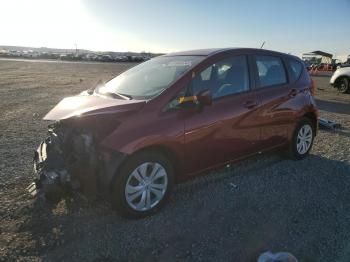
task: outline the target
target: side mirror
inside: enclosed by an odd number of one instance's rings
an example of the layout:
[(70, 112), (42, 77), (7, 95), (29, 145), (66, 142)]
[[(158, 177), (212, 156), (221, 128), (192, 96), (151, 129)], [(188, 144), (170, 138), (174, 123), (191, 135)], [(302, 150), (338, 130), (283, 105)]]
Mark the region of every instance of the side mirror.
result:
[(196, 96), (199, 103), (204, 106), (210, 106), (212, 103), (212, 96), (210, 91), (209, 90), (205, 90), (201, 92)]
[(184, 104), (188, 103), (197, 104), (203, 106), (210, 106), (212, 103), (212, 96), (210, 91), (209, 90), (205, 90), (201, 92), (198, 95), (194, 96), (180, 97), (178, 100), (179, 104)]

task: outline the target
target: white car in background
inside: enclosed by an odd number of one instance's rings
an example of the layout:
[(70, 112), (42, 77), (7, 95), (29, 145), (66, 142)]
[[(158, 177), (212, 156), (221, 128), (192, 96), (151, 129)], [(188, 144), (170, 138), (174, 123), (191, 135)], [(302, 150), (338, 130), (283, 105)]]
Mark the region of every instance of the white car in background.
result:
[(339, 89), (338, 90), (342, 93), (349, 93), (350, 91), (350, 67), (344, 67), (342, 68), (338, 68), (333, 74), (330, 81), (331, 86), (332, 86)]

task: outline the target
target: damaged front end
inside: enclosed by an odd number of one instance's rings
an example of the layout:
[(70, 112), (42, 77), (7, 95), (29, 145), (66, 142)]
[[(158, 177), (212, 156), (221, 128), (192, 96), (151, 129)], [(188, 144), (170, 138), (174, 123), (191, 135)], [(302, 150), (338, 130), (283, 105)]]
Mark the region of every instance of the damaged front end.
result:
[(109, 188), (118, 167), (126, 156), (116, 148), (104, 147), (100, 144), (105, 138), (114, 132), (125, 118), (141, 109), (146, 101), (138, 100), (124, 100), (105, 97), (94, 94), (92, 95), (80, 95), (64, 98), (42, 119), (50, 121), (55, 121), (53, 125), (49, 125), (48, 137), (40, 144), (34, 155), (34, 172), (36, 177), (34, 182), (28, 188), (29, 192), (34, 196), (43, 196), (47, 199), (56, 200), (60, 199), (64, 194), (72, 190), (78, 190), (89, 198), (95, 198), (98, 194), (105, 195), (109, 195)]
[(55, 124), (49, 126), (49, 135), (39, 146), (34, 155), (34, 172), (36, 175), (36, 179), (28, 188), (29, 192), (34, 196), (41, 195), (50, 200), (57, 201), (66, 193), (73, 189), (75, 190), (79, 189), (83, 190), (86, 195), (92, 196), (96, 195), (97, 177), (99, 170), (98, 156), (93, 134), (87, 130), (74, 128), (65, 125), (57, 121)]

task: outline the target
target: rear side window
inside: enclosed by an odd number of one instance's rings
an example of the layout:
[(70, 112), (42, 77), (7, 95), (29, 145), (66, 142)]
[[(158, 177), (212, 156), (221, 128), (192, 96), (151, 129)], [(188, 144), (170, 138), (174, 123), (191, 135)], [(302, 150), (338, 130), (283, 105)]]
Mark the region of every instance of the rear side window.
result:
[(290, 65), (291, 75), (291, 82), (294, 82), (298, 80), (301, 74), (303, 66), (302, 63), (294, 59), (288, 59), (289, 67)]
[(282, 61), (279, 57), (271, 56), (262, 56), (259, 55), (255, 56), (256, 65), (258, 73), (259, 87), (265, 87), (284, 84), (287, 83), (287, 79), (285, 69)]

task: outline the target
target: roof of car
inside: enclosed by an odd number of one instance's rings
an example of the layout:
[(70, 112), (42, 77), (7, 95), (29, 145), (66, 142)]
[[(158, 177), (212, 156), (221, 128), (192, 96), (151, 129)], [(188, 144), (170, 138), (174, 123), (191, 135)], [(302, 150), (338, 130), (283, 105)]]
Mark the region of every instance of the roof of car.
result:
[[(210, 56), (215, 54), (233, 50), (240, 51), (255, 51), (259, 53), (265, 53), (263, 52), (269, 53), (273, 53), (283, 55), (289, 55), (287, 54), (270, 50), (263, 49), (249, 48), (213, 48), (211, 49), (202, 49), (185, 51), (177, 52), (170, 53), (165, 55), (166, 56)], [(294, 58), (293, 54), (288, 56), (293, 56)]]
[(180, 56), (184, 55), (195, 56), (208, 56), (216, 53), (225, 51), (230, 50), (235, 48), (213, 48), (211, 49), (201, 49), (185, 51), (175, 52), (167, 54), (167, 56)]

